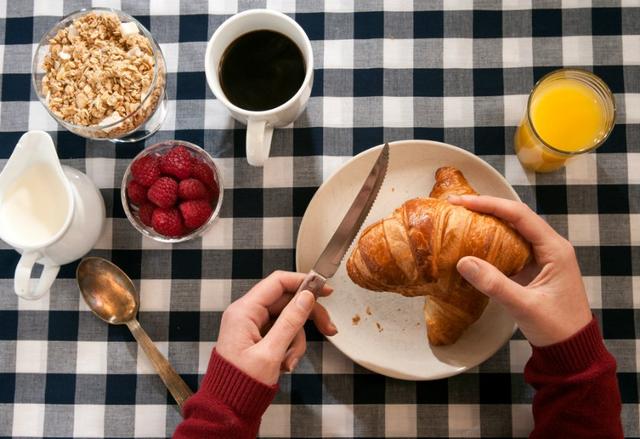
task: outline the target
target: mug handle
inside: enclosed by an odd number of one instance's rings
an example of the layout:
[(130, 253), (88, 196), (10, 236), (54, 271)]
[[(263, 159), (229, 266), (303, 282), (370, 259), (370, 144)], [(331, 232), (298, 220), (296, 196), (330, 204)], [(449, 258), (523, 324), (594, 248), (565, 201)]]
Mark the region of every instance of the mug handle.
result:
[(266, 120), (248, 120), (246, 138), (246, 153), (248, 163), (253, 166), (263, 166), (269, 155), (274, 127), (268, 125)]
[(24, 252), (19, 261), (16, 267), (14, 281), (14, 289), (16, 294), (24, 299), (31, 300), (39, 299), (47, 293), (55, 280), (60, 269), (60, 265), (43, 265), (43, 270), (34, 291), (31, 287), (31, 273), (36, 260), (42, 255), (38, 252)]

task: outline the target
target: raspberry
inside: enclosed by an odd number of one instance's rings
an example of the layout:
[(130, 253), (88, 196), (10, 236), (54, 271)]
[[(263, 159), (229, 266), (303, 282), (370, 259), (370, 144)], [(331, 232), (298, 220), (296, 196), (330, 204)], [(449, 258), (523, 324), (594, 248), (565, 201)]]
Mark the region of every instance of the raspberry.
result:
[(198, 160), (194, 160), (192, 171), (192, 177), (197, 179), (201, 181), (209, 189), (210, 195), (210, 199), (214, 201), (214, 205), (217, 200), (219, 195), (219, 187), (215, 179), (213, 170), (209, 165), (202, 161)]
[(137, 205), (141, 205), (147, 201), (147, 189), (141, 184), (135, 180), (130, 180), (126, 188), (127, 197), (131, 203)]
[(186, 147), (182, 146), (178, 146), (173, 148), (165, 155), (160, 158), (160, 168), (163, 173), (175, 177), (180, 180), (186, 179), (191, 175), (192, 167), (192, 157)]
[(217, 188), (217, 184), (216, 184), (213, 171), (209, 165), (199, 160), (194, 160), (192, 169), (191, 176), (199, 180), (203, 183), (209, 188)]
[(206, 223), (212, 213), (212, 208), (209, 202), (205, 200), (191, 200), (180, 203), (179, 208), (184, 220), (184, 224), (191, 229), (196, 229)]
[(152, 185), (161, 175), (159, 160), (155, 157), (148, 155), (149, 156), (144, 156), (134, 161), (131, 166), (131, 171), (134, 179), (143, 186), (148, 187)]
[(152, 214), (157, 207), (148, 201), (140, 206), (138, 213), (139, 218), (142, 223), (148, 226), (152, 226)]
[(178, 191), (178, 183), (170, 177), (161, 177), (148, 189), (147, 196), (149, 200), (159, 207), (168, 208), (174, 205), (177, 199)]
[(153, 212), (151, 221), (153, 229), (159, 234), (170, 237), (176, 237), (184, 235), (185, 231), (179, 211), (175, 208), (166, 209), (162, 208), (156, 208)]
[(178, 187), (178, 194), (179, 198), (188, 200), (203, 199), (209, 199), (209, 191), (202, 182), (198, 180), (193, 178), (189, 178), (181, 181)]

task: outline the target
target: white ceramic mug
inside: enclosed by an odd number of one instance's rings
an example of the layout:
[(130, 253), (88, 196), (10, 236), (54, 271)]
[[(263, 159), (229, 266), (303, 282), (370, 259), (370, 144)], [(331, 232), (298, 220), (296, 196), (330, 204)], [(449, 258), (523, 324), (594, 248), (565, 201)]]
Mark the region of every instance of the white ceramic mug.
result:
[[(313, 80), (313, 54), (311, 44), (308, 37), (299, 24), (286, 15), (276, 11), (264, 9), (252, 9), (235, 15), (227, 20), (215, 31), (208, 44), (205, 57), (205, 71), (208, 84), (218, 100), (224, 104), (235, 119), (247, 124), (246, 145), (247, 161), (254, 166), (262, 166), (269, 155), (273, 131), (274, 127), (283, 127), (293, 122), (303, 111), (310, 96)], [(239, 107), (230, 102), (223, 92), (219, 78), (219, 68), (221, 59), (228, 46), (239, 37), (247, 33), (258, 30), (269, 30), (281, 33), (291, 39), (300, 49), (305, 62), (305, 75), (302, 85), (295, 94), (287, 102), (275, 108), (263, 111), (250, 111)]]

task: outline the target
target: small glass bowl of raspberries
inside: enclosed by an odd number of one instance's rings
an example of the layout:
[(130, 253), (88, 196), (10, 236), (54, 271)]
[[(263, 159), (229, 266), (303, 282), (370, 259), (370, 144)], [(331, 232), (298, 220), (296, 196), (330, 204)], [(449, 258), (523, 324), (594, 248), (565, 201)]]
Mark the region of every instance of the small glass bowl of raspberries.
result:
[(203, 234), (218, 216), (223, 201), (223, 187), (219, 172), (213, 160), (205, 150), (189, 142), (172, 140), (162, 142), (148, 147), (138, 154), (128, 166), (123, 177), (121, 189), (121, 201), (127, 217), (134, 227), (144, 235), (161, 242), (174, 243), (190, 240)]

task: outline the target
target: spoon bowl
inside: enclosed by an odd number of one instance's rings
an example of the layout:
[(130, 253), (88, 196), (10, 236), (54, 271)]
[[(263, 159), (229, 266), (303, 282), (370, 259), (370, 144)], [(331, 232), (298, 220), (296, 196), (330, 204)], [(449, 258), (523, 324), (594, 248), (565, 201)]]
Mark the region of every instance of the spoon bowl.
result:
[(139, 305), (139, 295), (131, 279), (116, 265), (102, 258), (94, 257), (89, 257), (82, 260), (77, 269), (76, 277), (84, 300), (95, 315), (110, 324), (123, 324), (135, 318)]

